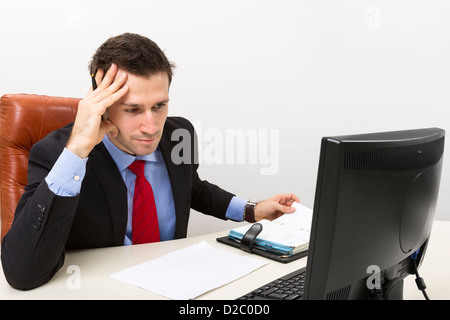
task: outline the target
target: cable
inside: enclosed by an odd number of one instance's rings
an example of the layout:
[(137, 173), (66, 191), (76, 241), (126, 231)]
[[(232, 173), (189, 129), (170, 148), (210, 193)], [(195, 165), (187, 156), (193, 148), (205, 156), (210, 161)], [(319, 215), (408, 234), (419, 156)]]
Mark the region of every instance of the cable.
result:
[(426, 286), (424, 280), (419, 275), (416, 259), (412, 258), (413, 262), (413, 267), (416, 277), (415, 281), (417, 286), (419, 290), (421, 290), (426, 300), (430, 300), (425, 290), (426, 288)]

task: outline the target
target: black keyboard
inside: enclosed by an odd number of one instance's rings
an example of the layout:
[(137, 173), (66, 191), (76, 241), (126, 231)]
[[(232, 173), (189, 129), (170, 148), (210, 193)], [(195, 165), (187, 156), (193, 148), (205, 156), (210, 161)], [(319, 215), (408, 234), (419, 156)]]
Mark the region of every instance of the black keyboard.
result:
[(298, 300), (302, 298), (303, 294), (305, 279), (306, 272), (306, 268), (302, 268), (286, 275), (259, 288), (237, 299), (238, 300)]

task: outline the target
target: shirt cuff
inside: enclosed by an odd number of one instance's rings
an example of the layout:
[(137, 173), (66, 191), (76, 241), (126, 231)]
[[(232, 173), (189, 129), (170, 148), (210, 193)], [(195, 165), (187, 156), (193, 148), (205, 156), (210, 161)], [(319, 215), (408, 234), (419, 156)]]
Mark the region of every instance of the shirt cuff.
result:
[(82, 159), (67, 149), (65, 148), (51, 170), (45, 179), (50, 190), (58, 196), (76, 196), (80, 193), (82, 181), (83, 181), (86, 171), (86, 163), (89, 158)]
[(246, 205), (248, 201), (244, 199), (239, 198), (235, 196), (231, 199), (231, 200), (226, 212), (226, 218), (229, 219), (236, 221), (243, 221), (245, 205)]

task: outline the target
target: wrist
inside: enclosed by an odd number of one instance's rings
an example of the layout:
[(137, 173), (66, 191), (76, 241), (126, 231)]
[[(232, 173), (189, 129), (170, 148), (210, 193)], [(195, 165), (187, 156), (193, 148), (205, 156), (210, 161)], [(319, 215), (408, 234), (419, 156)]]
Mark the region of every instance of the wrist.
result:
[(79, 158), (83, 159), (87, 158), (91, 150), (82, 145), (80, 145), (69, 139), (69, 140), (66, 145), (66, 149), (68, 150), (79, 157)]

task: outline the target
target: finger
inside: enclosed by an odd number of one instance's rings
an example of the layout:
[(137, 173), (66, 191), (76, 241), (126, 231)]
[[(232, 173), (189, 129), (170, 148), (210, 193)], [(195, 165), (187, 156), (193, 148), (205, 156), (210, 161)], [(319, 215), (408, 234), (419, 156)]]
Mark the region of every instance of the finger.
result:
[(126, 72), (121, 72), (120, 74), (114, 82), (107, 88), (100, 90), (94, 99), (93, 97), (93, 102), (100, 102), (105, 99), (109, 97), (111, 95), (115, 93), (123, 87), (127, 80), (127, 76)]
[(99, 69), (96, 74), (95, 76), (95, 80), (97, 85), (97, 89), (93, 91), (93, 93), (88, 97), (91, 99), (97, 98), (99, 94), (104, 90), (109, 87), (114, 80), (118, 70), (117, 66), (113, 63), (106, 73), (106, 75), (104, 69)]
[(282, 213), (291, 213), (295, 212), (295, 208), (290, 206), (283, 205), (278, 203), (277, 205), (276, 203), (276, 210)]
[(299, 197), (292, 193), (288, 193), (290, 194), (284, 194), (282, 195), (284, 198), (286, 203), (287, 202), (298, 202), (299, 204), (300, 200)]
[[(288, 193), (290, 194), (279, 194), (273, 197), (272, 200), (279, 202), (281, 204), (285, 204), (291, 201), (295, 201), (299, 202), (299, 198), (294, 194)], [(292, 203), (289, 204), (292, 205)]]
[(99, 87), (103, 87), (101, 88), (104, 89), (110, 86), (113, 82), (118, 71), (118, 69), (117, 65), (113, 63), (104, 76), (100, 81), (101, 82), (97, 82)]
[(103, 69), (99, 69), (99, 71), (98, 69), (95, 75), (95, 80), (97, 84), (97, 88), (98, 86), (102, 81), (104, 76), (104, 72), (105, 73)]
[(129, 89), (127, 85), (125, 85), (112, 94), (109, 95), (104, 98), (100, 103), (101, 104), (103, 108), (102, 113), (103, 115), (105, 113), (107, 108), (111, 106), (118, 101), (125, 95), (127, 94), (128, 90)]
[(287, 197), (291, 200), (296, 202), (300, 202), (300, 201), (299, 197), (292, 193), (288, 193), (290, 194), (287, 194)]

